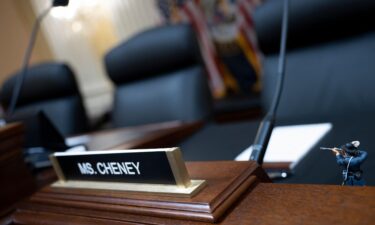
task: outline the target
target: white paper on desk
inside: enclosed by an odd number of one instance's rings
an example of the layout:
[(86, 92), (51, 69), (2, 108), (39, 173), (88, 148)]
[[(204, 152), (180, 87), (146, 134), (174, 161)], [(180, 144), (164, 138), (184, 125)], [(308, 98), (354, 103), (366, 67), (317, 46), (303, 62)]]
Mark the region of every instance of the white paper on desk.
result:
[[(332, 128), (332, 123), (321, 123), (319, 124), (296, 125), (288, 126), (283, 126), (275, 127), (272, 132), (269, 144), (265, 155), (264, 162), (291, 162), (290, 168), (294, 168), (297, 163), (308, 153), (310, 149), (324, 137)], [(245, 161), (249, 160), (252, 149), (252, 145), (235, 158), (236, 161)]]
[(66, 150), (65, 152), (71, 152), (69, 153), (78, 152), (83, 152), (87, 151), (87, 149), (85, 145), (78, 145), (73, 147), (72, 147)]
[(65, 139), (65, 144), (68, 146), (73, 146), (85, 144), (90, 141), (90, 139), (89, 135), (78, 135), (80, 136), (76, 136), (70, 137)]

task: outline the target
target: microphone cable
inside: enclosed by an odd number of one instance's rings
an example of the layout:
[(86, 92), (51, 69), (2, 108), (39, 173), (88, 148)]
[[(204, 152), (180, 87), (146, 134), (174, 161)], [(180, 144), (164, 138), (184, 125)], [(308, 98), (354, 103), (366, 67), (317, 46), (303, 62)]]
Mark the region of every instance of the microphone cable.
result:
[(286, 50), (287, 32), (288, 28), (289, 0), (284, 0), (283, 5), (282, 25), (281, 32), (280, 49), (278, 67), (278, 78), (276, 88), (270, 108), (266, 115), (263, 119), (258, 129), (256, 137), (252, 146), (253, 148), (250, 156), (250, 160), (257, 161), (258, 165), (262, 165), (264, 156), (268, 145), (269, 141), (274, 125), (275, 121), (275, 117), (277, 110), (279, 104), (284, 82), (286, 57), (285, 58)]
[(35, 44), (36, 39), (41, 23), (45, 16), (49, 13), (53, 6), (53, 4), (46, 9), (42, 11), (42, 12), (37, 18), (33, 26), (32, 31), (26, 51), (23, 59), (21, 73), (17, 78), (11, 99), (9, 105), (8, 109), (6, 113), (6, 118), (9, 119), (13, 114), (16, 107), (17, 102), (25, 79), (27, 75), (28, 66), (30, 61), (32, 50)]

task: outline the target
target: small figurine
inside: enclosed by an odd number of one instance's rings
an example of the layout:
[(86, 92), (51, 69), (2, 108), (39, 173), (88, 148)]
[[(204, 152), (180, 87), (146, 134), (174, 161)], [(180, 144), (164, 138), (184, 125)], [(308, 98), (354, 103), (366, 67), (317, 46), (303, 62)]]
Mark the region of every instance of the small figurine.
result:
[(364, 162), (367, 157), (367, 151), (362, 151), (358, 149), (360, 142), (358, 141), (353, 141), (341, 146), (341, 148), (320, 148), (323, 150), (330, 150), (335, 153), (336, 157), (337, 164), (343, 168), (343, 181), (342, 185), (359, 186), (364, 186), (365, 182), (362, 176), (363, 171), (360, 169), (360, 165)]

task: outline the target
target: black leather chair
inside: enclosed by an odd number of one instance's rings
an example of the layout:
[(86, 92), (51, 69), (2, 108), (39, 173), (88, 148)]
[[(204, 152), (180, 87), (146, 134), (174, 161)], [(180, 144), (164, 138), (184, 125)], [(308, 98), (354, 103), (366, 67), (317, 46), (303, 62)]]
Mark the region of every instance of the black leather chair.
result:
[[(373, 132), (375, 125), (375, 96), (373, 92), (375, 81), (375, 13), (375, 1), (371, 0), (290, 0), (290, 10), (285, 83), (277, 115), (277, 125), (303, 124), (321, 122), (330, 122), (334, 124), (331, 132), (321, 140), (319, 144), (297, 165), (295, 176), (283, 181), (294, 183), (320, 183), (341, 184), (340, 170), (331, 154), (323, 154), (318, 150), (319, 146), (336, 146), (356, 139), (360, 140), (364, 149), (368, 151), (369, 156), (363, 166), (365, 177), (369, 185), (375, 185), (375, 180), (373, 174), (375, 170), (375, 145), (373, 141)], [(224, 124), (211, 124), (179, 145), (184, 150), (184, 160), (230, 160), (252, 144), (259, 121)], [(264, 65), (262, 100), (262, 106), (265, 112), (270, 105), (276, 84), (282, 8), (283, 0), (267, 0), (256, 9), (253, 17), (261, 49), (264, 53)], [(288, 149), (283, 149), (288, 155)]]
[(112, 116), (113, 127), (119, 127), (161, 122), (176, 120), (189, 121), (203, 119), (211, 115), (211, 98), (204, 70), (201, 65), (197, 43), (193, 30), (189, 25), (175, 25), (153, 28), (137, 35), (108, 52), (105, 58), (107, 73), (116, 86)]
[[(289, 33), (288, 42), (286, 74), (285, 84), (278, 112), (278, 119), (315, 119), (320, 120), (329, 119), (333, 116), (349, 118), (364, 114), (375, 115), (375, 96), (372, 92), (375, 81), (375, 64), (373, 60), (375, 56), (375, 0), (332, 0), (328, 1), (322, 0), (290, 0)], [(282, 1), (270, 0), (256, 10), (254, 18), (260, 45), (265, 54), (262, 104), (265, 109), (271, 104), (276, 82), (282, 7)]]
[[(277, 119), (280, 123), (289, 124), (319, 122), (333, 122), (333, 129), (295, 168), (296, 172), (287, 182), (298, 183), (325, 183), (338, 184), (342, 181), (341, 172), (333, 156), (323, 154), (317, 150), (319, 146), (337, 146), (353, 140), (361, 140), (360, 148), (366, 150), (369, 156), (363, 166), (365, 178), (369, 185), (375, 185), (375, 179), (372, 175), (375, 169), (374, 145), (372, 131), (375, 125), (375, 96), (373, 92), (375, 81), (375, 64), (373, 60), (375, 56), (375, 1), (371, 0), (290, 0), (290, 20), (287, 54), (286, 76), (284, 88), (277, 115)], [(265, 53), (262, 105), (266, 110), (270, 105), (272, 96), (275, 88), (280, 26), (281, 22), (282, 1), (270, 0), (256, 10), (254, 18), (261, 48)]]
[[(12, 116), (12, 121), (26, 119), (25, 117), (29, 117), (37, 115), (39, 111), (43, 111), (62, 135), (66, 136), (79, 133), (85, 132), (89, 129), (87, 116), (74, 74), (67, 64), (60, 63), (44, 63), (32, 66), (29, 69), (13, 115)], [(7, 80), (3, 85), (0, 96), (0, 100), (3, 107), (7, 109), (11, 98), (16, 80), (20, 73), (16, 73)]]

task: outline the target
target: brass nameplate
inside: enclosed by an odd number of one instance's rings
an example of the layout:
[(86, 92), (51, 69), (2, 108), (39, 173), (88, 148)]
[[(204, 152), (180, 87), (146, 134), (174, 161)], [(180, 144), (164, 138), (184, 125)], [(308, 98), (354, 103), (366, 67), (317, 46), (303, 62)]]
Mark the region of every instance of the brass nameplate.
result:
[(51, 186), (60, 187), (99, 189), (166, 193), (186, 195), (192, 195), (203, 186), (204, 181), (200, 180), (191, 181), (189, 176), (179, 148), (173, 148), (149, 149), (121, 150), (95, 151), (80, 152), (78, 153), (60, 152), (54, 153), (50, 157), (54, 168), (60, 180)]

